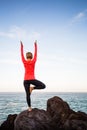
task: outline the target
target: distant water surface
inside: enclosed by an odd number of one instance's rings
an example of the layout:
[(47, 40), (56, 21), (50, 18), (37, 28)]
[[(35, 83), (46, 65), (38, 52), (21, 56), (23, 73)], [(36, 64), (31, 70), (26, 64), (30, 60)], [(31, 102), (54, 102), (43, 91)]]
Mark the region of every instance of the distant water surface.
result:
[[(73, 109), (75, 111), (82, 111), (86, 113), (87, 113), (87, 93), (71, 93), (49, 92), (33, 92), (31, 96), (32, 104), (33, 109), (34, 107), (37, 108), (46, 110), (47, 104), (47, 100), (50, 98), (55, 97), (53, 96), (58, 96), (68, 103), (72, 110)], [(28, 107), (26, 101), (26, 97), (25, 93), (13, 93), (9, 92), (11, 93), (5, 92), (7, 93), (1, 93), (0, 91), (0, 125), (5, 119), (6, 121), (7, 116), (10, 114), (17, 114), (24, 110), (26, 110)]]

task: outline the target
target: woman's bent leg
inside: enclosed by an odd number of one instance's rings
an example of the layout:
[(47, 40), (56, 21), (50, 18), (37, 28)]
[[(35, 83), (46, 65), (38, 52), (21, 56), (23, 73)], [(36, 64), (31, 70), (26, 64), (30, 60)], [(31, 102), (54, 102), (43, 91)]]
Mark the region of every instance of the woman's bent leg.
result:
[(32, 80), (32, 84), (35, 85), (34, 89), (44, 89), (46, 87), (44, 83), (40, 81), (35, 79), (36, 80)]

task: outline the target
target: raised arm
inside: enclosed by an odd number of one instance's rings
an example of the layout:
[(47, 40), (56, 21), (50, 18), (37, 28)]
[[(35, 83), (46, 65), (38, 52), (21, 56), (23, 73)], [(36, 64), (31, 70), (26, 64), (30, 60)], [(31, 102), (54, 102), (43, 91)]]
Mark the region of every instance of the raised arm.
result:
[(36, 62), (37, 58), (37, 41), (35, 41), (34, 44), (34, 59)]
[(23, 52), (23, 45), (22, 41), (20, 41), (21, 47), (21, 58), (24, 63), (25, 60)]

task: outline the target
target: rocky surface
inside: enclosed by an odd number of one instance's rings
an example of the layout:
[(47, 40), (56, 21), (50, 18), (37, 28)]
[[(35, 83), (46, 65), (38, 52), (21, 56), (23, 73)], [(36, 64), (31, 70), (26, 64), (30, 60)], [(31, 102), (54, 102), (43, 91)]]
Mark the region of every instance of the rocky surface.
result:
[(47, 101), (47, 112), (50, 114), (53, 121), (53, 125), (56, 130), (87, 130), (87, 114), (83, 112), (78, 111), (78, 112), (73, 111), (69, 106), (67, 102), (64, 101), (60, 98), (55, 96), (55, 97), (52, 98)]
[(7, 120), (2, 123), (0, 127), (0, 130), (14, 130), (14, 120), (16, 119), (17, 115), (18, 114), (14, 114), (12, 115), (11, 113), (9, 116), (8, 114)]
[(51, 118), (49, 114), (44, 110), (39, 110), (41, 109), (34, 108), (30, 113), (28, 110), (24, 111), (18, 115), (14, 123), (15, 127), (15, 130), (49, 130), (47, 129), (51, 130), (51, 128), (49, 124)]
[(35, 108), (30, 112), (27, 110), (26, 110), (22, 112), (18, 115), (10, 115), (10, 117), (8, 116), (7, 120), (1, 125), (0, 130), (87, 130), (87, 114), (83, 112), (78, 111), (78, 112), (73, 111), (69, 106), (67, 102), (64, 101), (59, 97), (56, 96), (51, 98), (47, 100), (47, 110), (43, 110)]

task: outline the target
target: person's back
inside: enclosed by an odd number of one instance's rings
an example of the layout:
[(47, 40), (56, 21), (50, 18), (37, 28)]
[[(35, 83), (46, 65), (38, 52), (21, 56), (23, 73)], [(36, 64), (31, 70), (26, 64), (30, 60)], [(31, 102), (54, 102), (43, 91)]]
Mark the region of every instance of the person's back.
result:
[(24, 79), (25, 80), (35, 79), (35, 74), (34, 69), (35, 71), (35, 65), (37, 58), (37, 45), (35, 41), (35, 45), (34, 43), (35, 47), (34, 58), (33, 55), (31, 52), (27, 52), (26, 55), (26, 59), (24, 58), (23, 49), (23, 45), (21, 42), (21, 53), (22, 61), (24, 65), (25, 70)]
[(35, 62), (32, 60), (33, 61), (29, 60), (31, 61), (27, 60), (29, 61), (24, 62), (25, 71), (24, 78), (25, 80), (34, 79), (35, 79), (35, 71), (34, 73), (35, 67)]

